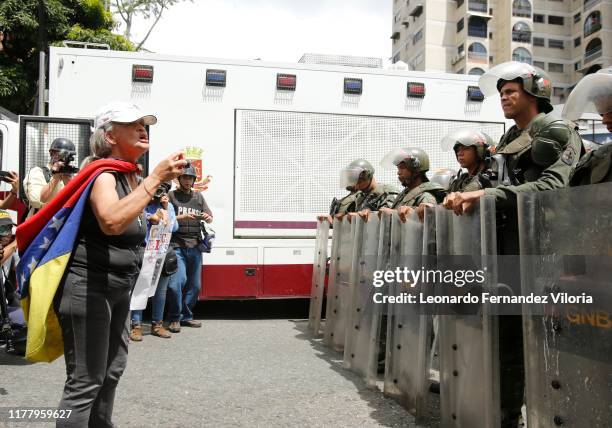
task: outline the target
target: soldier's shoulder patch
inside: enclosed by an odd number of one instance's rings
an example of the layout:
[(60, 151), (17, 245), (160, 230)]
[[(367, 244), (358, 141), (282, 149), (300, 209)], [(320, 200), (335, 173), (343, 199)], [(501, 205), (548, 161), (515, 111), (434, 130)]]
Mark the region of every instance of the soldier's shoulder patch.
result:
[(576, 157), (576, 151), (572, 145), (571, 144), (567, 146), (561, 157), (561, 160), (566, 164), (570, 166), (573, 165), (574, 161)]

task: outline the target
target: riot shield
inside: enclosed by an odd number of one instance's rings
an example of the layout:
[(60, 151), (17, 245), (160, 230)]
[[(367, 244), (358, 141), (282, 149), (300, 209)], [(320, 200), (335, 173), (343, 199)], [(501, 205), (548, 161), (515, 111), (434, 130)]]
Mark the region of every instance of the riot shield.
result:
[[(612, 182), (587, 186), (526, 194), (519, 196), (519, 224), (521, 251), (521, 274), (522, 294), (547, 295), (549, 300), (539, 307), (523, 305), (523, 321), (526, 374), (528, 427), (532, 428), (556, 426), (587, 427), (609, 427), (612, 422), (612, 262), (610, 256), (612, 252)], [(570, 296), (585, 296), (585, 301), (572, 300)], [(590, 295), (592, 303), (586, 300)]]
[[(425, 416), (427, 409), (427, 397), (429, 385), (429, 360), (431, 340), (431, 313), (419, 303), (419, 293), (427, 293), (428, 286), (424, 283), (410, 284), (396, 282), (391, 285), (389, 294), (399, 299), (396, 303), (389, 302), (388, 313), (386, 357), (386, 366), (384, 384), (384, 393), (394, 398), (410, 411), (419, 421)], [(389, 270), (405, 269), (417, 271), (428, 265), (428, 254), (431, 250), (435, 251), (435, 245), (430, 245), (434, 232), (433, 211), (428, 211), (425, 216), (425, 222), (421, 223), (415, 212), (403, 224), (397, 215), (393, 216), (391, 228), (390, 263)], [(414, 302), (406, 301), (408, 295), (414, 296)]]
[(346, 336), (344, 355), (344, 363), (346, 367), (362, 376), (370, 387), (376, 387), (377, 358), (379, 347), (379, 332), (380, 314), (375, 310), (374, 293), (378, 291), (373, 285), (373, 273), (377, 269), (381, 228), (381, 222), (376, 213), (372, 213), (366, 223), (361, 217), (354, 220), (355, 226), (355, 241), (352, 267), (351, 272), (352, 294)]
[(320, 328), (321, 314), (323, 302), (327, 264), (328, 244), (330, 223), (326, 220), (318, 222), (316, 235), (312, 282), (311, 289), (311, 295), (309, 311), (309, 322), (308, 327), (314, 336), (318, 336), (320, 332)]
[[(499, 384), (499, 372), (495, 368), (499, 358), (496, 340), (496, 318), (489, 315), (480, 303), (460, 303), (446, 308), (439, 318), (440, 386), (441, 418), (442, 427), (491, 427), (500, 425)], [(439, 206), (436, 210), (436, 240), (438, 259), (438, 269), (445, 271), (480, 269), (483, 265), (484, 255), (496, 254), (495, 238), (487, 235), (495, 232), (495, 201), (487, 198), (472, 213), (459, 216)], [(481, 296), (481, 289), (462, 290), (455, 287), (445, 287), (441, 293), (452, 293), (459, 294), (467, 292)], [(495, 272), (488, 272), (490, 282), (496, 278)], [(489, 268), (494, 269), (496, 265), (489, 263)]]
[(350, 274), (355, 237), (354, 230), (356, 222), (349, 222), (346, 216), (340, 221), (334, 219), (334, 239), (332, 243), (332, 256), (329, 276), (324, 343), (330, 347), (340, 352), (344, 350), (345, 334), (351, 294)]

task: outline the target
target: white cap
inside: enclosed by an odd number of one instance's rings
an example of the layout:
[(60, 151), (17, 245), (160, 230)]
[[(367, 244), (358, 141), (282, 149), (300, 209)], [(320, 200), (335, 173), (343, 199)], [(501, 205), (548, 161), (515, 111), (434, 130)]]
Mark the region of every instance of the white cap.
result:
[(101, 108), (97, 114), (95, 120), (94, 127), (98, 129), (112, 122), (123, 123), (131, 123), (143, 119), (145, 125), (153, 125), (157, 123), (157, 118), (153, 115), (144, 114), (137, 105), (124, 102), (115, 101), (108, 104)]

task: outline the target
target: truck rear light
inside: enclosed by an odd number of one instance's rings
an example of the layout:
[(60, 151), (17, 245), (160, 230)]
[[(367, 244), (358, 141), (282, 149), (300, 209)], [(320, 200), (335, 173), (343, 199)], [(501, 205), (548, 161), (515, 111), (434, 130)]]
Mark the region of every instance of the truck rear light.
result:
[(279, 73), (277, 76), (277, 90), (295, 91), (296, 87), (296, 79), (297, 81), (296, 75), (288, 74), (283, 74)]
[(134, 82), (153, 83), (153, 70), (154, 70), (153, 66), (143, 65), (133, 65), (132, 74), (132, 81)]
[(345, 78), (344, 81), (344, 94), (354, 94), (361, 95), (362, 93), (363, 87), (363, 83), (362, 79), (352, 78)]
[(478, 102), (482, 102), (485, 98), (483, 93), (478, 86), (468, 86), (467, 91), (467, 100), (470, 101)]
[(226, 85), (226, 70), (210, 69), (206, 69), (206, 86), (225, 87)]
[(410, 98), (424, 98), (425, 96), (425, 87), (424, 83), (412, 82), (408, 82), (407, 87), (407, 96)]

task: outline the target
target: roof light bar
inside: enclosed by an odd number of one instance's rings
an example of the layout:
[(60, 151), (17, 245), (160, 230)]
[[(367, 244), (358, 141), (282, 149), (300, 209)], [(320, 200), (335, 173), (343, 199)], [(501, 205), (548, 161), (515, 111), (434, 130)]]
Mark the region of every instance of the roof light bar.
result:
[(478, 86), (468, 86), (467, 91), (467, 100), (469, 101), (478, 102), (482, 102), (485, 98), (483, 93)]
[(296, 75), (278, 73), (277, 76), (277, 85), (276, 83), (277, 90), (296, 91), (296, 85), (297, 79)]
[(424, 98), (425, 96), (425, 85), (424, 83), (414, 82), (408, 82), (407, 85), (407, 97), (412, 98)]
[(132, 82), (136, 82), (151, 83), (153, 82), (153, 70), (154, 70), (153, 66), (143, 65), (138, 65), (134, 64), (132, 70)]
[(344, 94), (354, 94), (361, 95), (363, 90), (363, 83), (362, 79), (354, 78), (345, 78), (344, 81)]
[(226, 87), (227, 74), (226, 70), (212, 69), (206, 69), (206, 86), (222, 87)]

